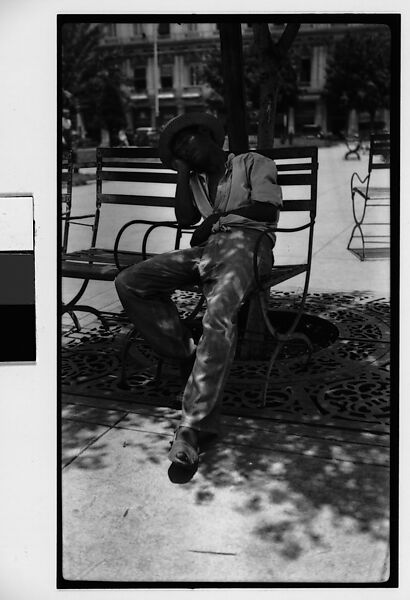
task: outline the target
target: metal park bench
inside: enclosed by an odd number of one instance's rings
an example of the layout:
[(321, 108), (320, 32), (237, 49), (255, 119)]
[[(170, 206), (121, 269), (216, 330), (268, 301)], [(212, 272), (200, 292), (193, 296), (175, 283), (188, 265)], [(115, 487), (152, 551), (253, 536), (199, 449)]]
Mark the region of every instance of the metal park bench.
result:
[[(245, 302), (240, 321), (244, 323), (239, 354), (241, 358), (258, 353), (258, 348), (267, 336), (270, 340), (270, 348), (274, 340), (274, 351), (270, 353), (266, 373), (262, 402), (265, 403), (271, 369), (284, 344), (296, 340), (305, 344), (310, 354), (312, 348), (309, 338), (303, 333), (296, 331), (303, 313), (308, 290), (312, 258), (312, 249), (317, 200), (317, 173), (318, 169), (317, 146), (272, 149), (258, 152), (276, 161), (278, 172), (278, 182), (282, 188), (284, 199), (281, 220), (285, 220), (285, 215), (293, 216), (297, 223), (287, 227), (283, 226), (272, 229), (278, 236), (306, 231), (307, 236), (305, 251), (302, 262), (275, 264), (269, 276), (264, 278), (260, 277), (257, 270), (257, 253), (259, 245), (267, 232), (261, 233), (254, 253), (255, 288)], [(268, 301), (269, 289), (297, 276), (305, 277), (298, 309), (292, 312), (287, 329), (279, 331), (272, 321), (269, 311)], [(122, 369), (119, 386), (127, 388), (126, 359), (129, 348), (137, 339), (137, 332), (132, 329), (127, 336), (123, 349), (122, 362)], [(193, 323), (204, 301), (203, 296), (187, 319), (187, 324)], [(117, 236), (116, 246), (122, 234), (133, 222), (124, 225)], [(150, 231), (157, 227), (156, 223), (148, 228), (143, 241), (145, 245)], [(162, 362), (160, 359), (155, 380), (160, 379)], [(138, 259), (145, 258), (139, 255)]]
[[(386, 220), (374, 222), (375, 208), (380, 212), (380, 208), (390, 209), (390, 185), (380, 185), (376, 175), (382, 170), (390, 170), (390, 137), (388, 133), (371, 135), (367, 176), (362, 179), (355, 171), (351, 178), (351, 194), (354, 219), (355, 223), (347, 247), (353, 253), (363, 261), (367, 258), (371, 258), (388, 256), (390, 237), (385, 231), (389, 224)], [(359, 239), (359, 245), (356, 244)]]
[(361, 160), (360, 152), (362, 149), (362, 139), (357, 135), (347, 135), (343, 138), (346, 146), (348, 150), (345, 154), (344, 159), (347, 160), (352, 156), (356, 156), (357, 160)]
[(62, 152), (61, 165), (61, 197), (62, 207), (61, 214), (64, 226), (63, 228), (62, 243), (62, 249), (64, 253), (67, 249), (69, 229), (71, 216), (72, 196), (73, 161), (72, 154), (72, 150)]
[[(117, 274), (122, 268), (140, 261), (150, 256), (147, 248), (148, 238), (155, 230), (161, 227), (171, 228), (174, 241), (172, 248), (178, 248), (184, 231), (174, 220), (163, 220), (163, 209), (174, 207), (176, 173), (164, 169), (158, 157), (158, 150), (153, 148), (128, 147), (124, 148), (97, 148), (96, 153), (96, 210), (92, 215), (82, 215), (80, 219), (88, 219), (92, 232), (91, 242), (88, 248), (67, 252), (68, 230), (64, 236), (61, 276), (82, 280), (81, 288), (70, 301), (62, 307), (62, 313), (69, 313), (79, 331), (80, 327), (76, 313), (77, 311), (89, 312), (97, 316), (107, 329), (108, 323), (102, 312), (92, 306), (79, 303), (90, 281), (114, 281)], [(120, 238), (132, 224), (137, 231), (127, 243), (132, 249), (120, 249)], [(145, 208), (157, 208), (158, 219), (142, 219), (138, 217)], [(108, 244), (107, 239), (107, 230), (111, 233), (119, 229), (119, 235)], [(119, 216), (125, 206), (128, 210), (127, 218)], [(135, 213), (135, 219), (129, 220), (130, 209)]]

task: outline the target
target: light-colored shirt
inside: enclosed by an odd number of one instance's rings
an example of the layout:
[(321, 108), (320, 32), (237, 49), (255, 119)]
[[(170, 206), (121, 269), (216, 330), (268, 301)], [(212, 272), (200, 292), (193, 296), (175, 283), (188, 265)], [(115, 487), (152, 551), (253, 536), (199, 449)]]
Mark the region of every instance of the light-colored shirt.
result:
[(250, 206), (255, 202), (263, 202), (273, 205), (277, 209), (275, 222), (267, 222), (255, 221), (239, 215), (229, 214), (220, 218), (213, 227), (214, 232), (228, 230), (232, 227), (241, 227), (257, 229), (262, 231), (277, 224), (279, 216), (279, 211), (282, 204), (282, 189), (277, 183), (277, 169), (274, 160), (253, 152), (238, 155), (230, 154), (227, 159), (225, 172), (218, 184), (215, 200), (213, 206), (210, 198), (206, 173), (191, 173), (190, 184), (196, 206), (204, 218), (216, 212), (226, 212)]

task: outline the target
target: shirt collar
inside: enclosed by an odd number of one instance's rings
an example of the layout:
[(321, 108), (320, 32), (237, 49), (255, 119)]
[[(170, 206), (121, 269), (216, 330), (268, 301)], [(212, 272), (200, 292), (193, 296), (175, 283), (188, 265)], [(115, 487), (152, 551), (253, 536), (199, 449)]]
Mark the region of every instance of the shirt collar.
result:
[(229, 153), (227, 159), (225, 163), (225, 169), (226, 171), (231, 169), (232, 167), (232, 162), (234, 157), (235, 157), (234, 153)]

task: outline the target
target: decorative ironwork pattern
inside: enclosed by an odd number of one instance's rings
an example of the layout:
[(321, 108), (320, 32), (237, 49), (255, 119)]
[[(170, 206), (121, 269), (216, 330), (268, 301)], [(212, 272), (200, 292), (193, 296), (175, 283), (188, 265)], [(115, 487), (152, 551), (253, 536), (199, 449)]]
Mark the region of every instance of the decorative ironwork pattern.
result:
[[(313, 293), (309, 296), (302, 325), (311, 337), (315, 350), (309, 362), (299, 353), (286, 348), (272, 369), (266, 407), (260, 407), (260, 394), (267, 361), (235, 361), (227, 385), (223, 400), (223, 412), (257, 418), (339, 427), (383, 433), (387, 432), (390, 403), (389, 354), (390, 313), (388, 300), (367, 294)], [(178, 365), (170, 363), (164, 365), (160, 383), (153, 383), (153, 377), (156, 367), (156, 357), (148, 346), (140, 339), (134, 344), (128, 362), (128, 389), (119, 388), (120, 352), (128, 326), (114, 324), (109, 332), (97, 325), (79, 333), (72, 331), (64, 335), (61, 366), (62, 391), (92, 396), (116, 398), (126, 401), (179, 408), (178, 396), (180, 389)], [(273, 292), (270, 301), (272, 311), (291, 311), (297, 304), (298, 294)], [(182, 314), (188, 314), (196, 297), (192, 292), (177, 293), (177, 301)]]

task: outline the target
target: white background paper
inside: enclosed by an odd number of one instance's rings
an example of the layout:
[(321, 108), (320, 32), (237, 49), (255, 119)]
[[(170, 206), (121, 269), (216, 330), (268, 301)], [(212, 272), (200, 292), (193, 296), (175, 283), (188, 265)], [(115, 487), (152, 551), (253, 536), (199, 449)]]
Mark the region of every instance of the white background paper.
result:
[[(85, 596), (108, 598), (176, 597), (179, 591), (143, 590), (56, 591), (56, 399), (57, 395), (56, 350), (56, 219), (57, 197), (56, 174), (57, 80), (56, 15), (66, 13), (116, 14), (137, 11), (144, 3), (127, 0), (66, 0), (0, 0), (0, 192), (32, 192), (35, 200), (36, 245), (37, 363), (33, 365), (5, 365), (0, 367), (0, 479), (1, 483), (0, 510), (0, 597), (6, 600), (45, 600), (67, 594), (74, 599)], [(402, 12), (402, 189), (401, 220), (404, 243), (409, 234), (408, 166), (409, 162), (408, 122), (409, 90), (408, 66), (410, 53), (409, 40), (410, 22), (406, 4), (400, 1), (344, 2), (290, 1), (284, 3), (265, 1), (248, 2), (209, 0), (205, 2), (181, 1), (173, 4), (151, 0), (146, 12), (151, 14), (175, 11), (183, 13), (201, 12), (212, 13), (223, 12), (241, 13), (258, 12), (265, 13), (280, 9), (284, 12)], [(401, 387), (401, 586), (399, 590), (379, 589), (325, 589), (234, 590), (184, 591), (182, 596), (193, 593), (197, 597), (225, 598), (227, 594), (248, 598), (250, 594), (285, 599), (313, 597), (318, 598), (409, 598), (409, 547), (410, 541), (409, 512), (410, 500), (408, 480), (409, 464), (409, 413), (408, 384), (409, 314), (404, 297), (408, 292), (407, 243), (402, 250), (402, 335), (403, 381)]]
[(0, 251), (29, 251), (33, 250), (33, 233), (34, 229), (33, 222), (33, 198), (30, 196), (6, 197), (2, 197), (0, 191)]

